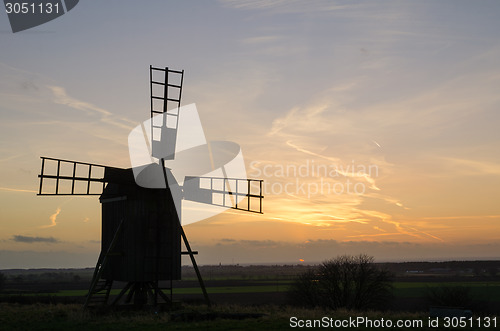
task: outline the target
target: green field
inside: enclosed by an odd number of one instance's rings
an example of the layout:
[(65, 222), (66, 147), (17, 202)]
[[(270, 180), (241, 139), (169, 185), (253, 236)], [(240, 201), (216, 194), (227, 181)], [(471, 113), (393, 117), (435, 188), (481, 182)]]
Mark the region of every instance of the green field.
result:
[(444, 283), (438, 282), (394, 282), (394, 296), (402, 298), (419, 298), (424, 297), (427, 293), (429, 288), (442, 287), (442, 286), (455, 287), (461, 286), (470, 288), (470, 294), (475, 298), (479, 300), (486, 300), (496, 302), (500, 302), (500, 281), (494, 281), (484, 282), (478, 281), (480, 282), (448, 282)]
[[(206, 292), (215, 294), (218, 293), (258, 293), (281, 292), (286, 292), (289, 286), (263, 285), (261, 286), (234, 286), (208, 287)], [(89, 292), (86, 290), (63, 290), (49, 294), (56, 296), (84, 296)], [(198, 287), (194, 287), (192, 288), (175, 288), (173, 291), (174, 294), (202, 294), (202, 290)], [(115, 295), (119, 294), (120, 290), (118, 289), (113, 289), (110, 294)], [(40, 295), (33, 293), (27, 293), (27, 295)]]
[[(161, 311), (151, 305), (142, 310), (132, 310), (132, 304), (104, 310), (82, 310), (84, 300), (93, 270), (48, 270), (4, 271), (8, 276), (4, 291), (0, 293), (0, 330), (68, 330), (143, 330), (193, 330), (197, 329), (218, 330), (281, 330), (290, 329), (290, 319), (293, 315), (302, 320), (316, 320), (326, 317), (338, 320), (361, 317), (398, 321), (421, 321), (424, 325), (417, 327), (382, 327), (386, 330), (454, 330), (442, 326), (436, 328), (427, 326), (429, 318), (429, 307), (433, 305), (456, 306), (454, 301), (450, 304), (434, 303), (429, 296), (433, 289), (452, 288), (467, 288), (466, 302), (460, 306), (473, 310), (474, 318), (493, 317), (500, 309), (500, 282), (499, 277), (462, 275), (456, 272), (440, 275), (427, 274), (407, 275), (404, 270), (422, 270), (421, 265), (411, 266), (395, 264), (397, 279), (393, 284), (393, 299), (386, 307), (392, 311), (363, 312), (339, 310), (335, 311), (320, 309), (304, 309), (288, 306), (286, 294), (297, 275), (306, 268), (288, 266), (206, 267), (204, 274), (208, 292), (213, 303), (211, 309), (201, 303), (203, 296), (196, 280), (188, 273), (182, 281), (174, 282), (174, 293), (175, 304), (171, 311)], [(382, 328), (362, 326), (352, 329), (361, 330), (378, 330)], [(113, 288), (111, 295), (116, 296), (121, 290)], [(478, 330), (468, 326), (457, 330)], [(481, 327), (480, 330), (496, 329)]]
[[(443, 283), (435, 282), (431, 283), (427, 282), (395, 282), (393, 285), (393, 293), (395, 297), (402, 298), (420, 298), (425, 296), (429, 288), (444, 286), (459, 286), (470, 287), (471, 293), (475, 298), (489, 301), (500, 302), (500, 281), (480, 282), (449, 282)], [(229, 293), (267, 293), (286, 292), (291, 284), (290, 280), (278, 280), (276, 281), (264, 280), (262, 281), (252, 281), (252, 284), (261, 284), (263, 285), (240, 286), (227, 286), (207, 287), (208, 294)], [(87, 294), (88, 290), (62, 290), (51, 293), (36, 293), (24, 292), (23, 295), (42, 295), (65, 296), (83, 296)], [(174, 288), (173, 294), (202, 294), (200, 287), (188, 287), (186, 288)], [(110, 295), (116, 295), (121, 291), (118, 289), (113, 289)]]

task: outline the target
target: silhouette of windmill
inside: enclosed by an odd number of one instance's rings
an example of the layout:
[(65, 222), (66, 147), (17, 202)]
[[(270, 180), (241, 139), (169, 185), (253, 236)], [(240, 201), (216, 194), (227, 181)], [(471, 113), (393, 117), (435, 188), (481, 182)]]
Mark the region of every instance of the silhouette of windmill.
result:
[[(150, 67), (151, 118), (134, 129), (129, 136), (129, 146), (132, 168), (126, 169), (90, 163), (45, 157), (41, 157), (41, 171), (39, 177), (39, 195), (99, 195), (102, 212), (102, 232), (101, 249), (84, 307), (98, 304), (107, 305), (113, 282), (124, 282), (125, 286), (110, 304), (113, 305), (123, 301), (137, 305), (159, 304), (161, 299), (168, 304), (172, 302), (173, 280), (181, 280), (181, 255), (189, 255), (206, 301), (211, 304), (194, 256), (198, 253), (192, 250), (182, 226), (211, 216), (230, 208), (250, 212), (262, 213), (262, 180), (247, 179), (241, 152), (237, 144), (230, 142), (206, 142), (196, 110), (193, 106), (181, 107), (181, 100), (184, 71)], [(181, 238), (187, 250), (181, 251)]]

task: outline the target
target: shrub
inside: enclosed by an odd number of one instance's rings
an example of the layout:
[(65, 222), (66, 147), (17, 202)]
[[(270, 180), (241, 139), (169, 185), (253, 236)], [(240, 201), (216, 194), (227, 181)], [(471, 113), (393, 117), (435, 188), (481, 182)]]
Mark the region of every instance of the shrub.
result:
[(300, 275), (292, 285), (289, 292), (289, 299), (291, 304), (304, 307), (320, 307), (332, 309), (344, 308), (358, 310), (375, 309), (381, 309), (387, 304), (392, 296), (392, 286), (391, 275), (386, 271), (376, 266), (373, 262), (373, 258), (366, 255), (352, 256), (345, 255), (324, 262), (317, 268), (311, 269)]
[(475, 298), (471, 295), (471, 288), (469, 287), (459, 285), (457, 286), (452, 286), (430, 287), (427, 288), (426, 299), (430, 305), (438, 306), (459, 307), (471, 309), (476, 308), (476, 302)]
[(2, 273), (0, 273), (0, 290), (1, 292), (4, 288), (6, 281), (6, 276)]

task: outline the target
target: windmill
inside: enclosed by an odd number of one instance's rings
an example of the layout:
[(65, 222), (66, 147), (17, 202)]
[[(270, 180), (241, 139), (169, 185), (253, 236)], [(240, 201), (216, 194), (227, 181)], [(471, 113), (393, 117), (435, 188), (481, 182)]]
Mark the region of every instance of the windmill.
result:
[[(136, 127), (129, 135), (129, 149), (132, 168), (127, 169), (90, 163), (41, 156), (41, 171), (39, 175), (39, 195), (99, 195), (102, 212), (102, 230), (101, 249), (84, 306), (99, 304), (107, 305), (114, 282), (121, 282), (125, 284), (110, 305), (124, 302), (139, 305), (151, 304), (156, 305), (162, 300), (167, 303), (172, 303), (173, 281), (181, 279), (181, 255), (189, 255), (206, 301), (210, 303), (203, 281), (195, 260), (196, 251), (192, 250), (182, 226), (204, 219), (230, 208), (250, 212), (262, 213), (262, 180), (247, 179), (241, 151), (237, 144), (225, 141), (206, 142), (195, 105), (181, 106), (181, 100), (184, 71), (150, 66), (150, 118)], [(186, 251), (181, 250), (181, 239), (184, 244)]]

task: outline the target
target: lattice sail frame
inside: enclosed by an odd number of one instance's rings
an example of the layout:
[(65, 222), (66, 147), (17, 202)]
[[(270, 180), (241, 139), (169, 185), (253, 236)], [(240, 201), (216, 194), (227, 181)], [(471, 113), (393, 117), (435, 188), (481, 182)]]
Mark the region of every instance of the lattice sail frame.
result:
[[(183, 189), (184, 199), (197, 202), (245, 211), (259, 213), (263, 214), (263, 193), (262, 195), (263, 180), (251, 179), (228, 178), (222, 177), (192, 176), (187, 176), (184, 181)], [(247, 201), (239, 199), (241, 197)], [(256, 205), (251, 201), (256, 201)]]
[[(163, 158), (168, 160), (174, 158), (177, 135), (177, 130), (179, 122), (179, 114), (181, 103), (184, 71), (172, 70), (167, 67), (161, 68), (150, 66), (150, 94), (151, 136), (152, 140), (151, 145), (151, 149), (152, 155), (158, 159)], [(165, 144), (166, 140), (170, 143)]]
[(101, 195), (106, 183), (104, 177), (105, 169), (110, 167), (91, 163), (66, 160), (47, 157), (41, 157), (41, 171), (38, 177), (40, 178), (38, 195)]

